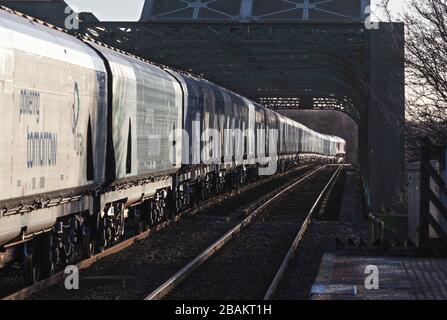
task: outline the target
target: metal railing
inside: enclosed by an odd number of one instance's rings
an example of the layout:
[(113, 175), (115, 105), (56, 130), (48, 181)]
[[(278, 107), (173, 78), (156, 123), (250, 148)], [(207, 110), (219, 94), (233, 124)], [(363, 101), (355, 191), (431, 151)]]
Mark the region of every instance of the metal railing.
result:
[[(446, 183), (442, 173), (446, 168), (446, 147), (435, 146), (430, 139), (425, 138), (421, 149), (420, 188), (420, 208), (419, 212), (420, 216), (419, 243), (420, 246), (429, 249), (433, 242), (433, 235), (435, 232), (443, 245), (447, 247), (447, 224), (442, 222), (443, 220), (447, 221), (447, 209), (443, 200), (447, 198)], [(435, 160), (439, 165), (439, 170), (435, 169), (431, 163)], [(430, 232), (430, 226), (434, 232)]]
[(368, 220), (370, 224), (370, 243), (374, 245), (374, 244), (378, 243), (379, 245), (383, 245), (384, 241), (384, 234), (385, 226), (384, 221), (380, 219), (376, 216), (369, 212), (368, 216)]

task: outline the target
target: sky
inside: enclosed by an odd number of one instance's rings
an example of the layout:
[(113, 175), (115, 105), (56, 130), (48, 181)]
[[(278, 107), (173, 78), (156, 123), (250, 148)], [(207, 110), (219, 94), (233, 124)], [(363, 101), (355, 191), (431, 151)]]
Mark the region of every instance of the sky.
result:
[[(64, 0), (77, 11), (84, 11), (93, 12), (100, 20), (109, 21), (119, 20), (124, 21), (132, 21), (139, 20), (144, 2), (144, 0)], [(397, 15), (403, 13), (404, 2), (409, 0), (391, 0), (391, 7), (393, 14)], [(376, 3), (377, 3), (381, 0), (371, 0), (373, 10)]]
[(126, 21), (130, 21), (139, 20), (144, 3), (144, 0), (64, 0), (76, 11), (83, 11), (92, 12), (101, 20), (110, 21), (117, 20)]
[[(410, 0), (390, 0), (390, 9), (393, 16), (396, 17), (403, 14), (404, 12), (405, 7), (406, 3)], [(381, 1), (379, 0), (371, 0), (372, 10), (374, 11), (375, 6)], [(382, 20), (386, 20), (384, 16), (381, 16), (381, 12), (380, 11), (376, 11), (377, 16)]]

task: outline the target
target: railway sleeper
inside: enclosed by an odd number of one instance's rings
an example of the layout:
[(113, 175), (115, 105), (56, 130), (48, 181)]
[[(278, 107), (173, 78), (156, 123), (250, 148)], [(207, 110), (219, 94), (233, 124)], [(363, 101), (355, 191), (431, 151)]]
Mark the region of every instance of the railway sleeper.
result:
[[(129, 208), (125, 208), (125, 200), (107, 204), (99, 214), (91, 214), (87, 212), (79, 213), (59, 219), (50, 231), (40, 234), (18, 246), (14, 251), (14, 260), (21, 263), (26, 285), (31, 285), (51, 275), (54, 271), (74, 262), (78, 257), (89, 258), (96, 252), (102, 252), (109, 246), (121, 240), (130, 224), (130, 233), (139, 234), (169, 219), (174, 218), (177, 213), (212, 197), (245, 185), (249, 182), (259, 180), (259, 165), (250, 165), (248, 166), (239, 166), (230, 171), (224, 170), (209, 173), (200, 180), (181, 182), (178, 186), (175, 195), (170, 188), (159, 190), (152, 196)], [(280, 160), (279, 172), (288, 171), (299, 165), (309, 162), (315, 163), (316, 159), (292, 157), (292, 158)], [(316, 160), (328, 163), (326, 159), (321, 159)]]

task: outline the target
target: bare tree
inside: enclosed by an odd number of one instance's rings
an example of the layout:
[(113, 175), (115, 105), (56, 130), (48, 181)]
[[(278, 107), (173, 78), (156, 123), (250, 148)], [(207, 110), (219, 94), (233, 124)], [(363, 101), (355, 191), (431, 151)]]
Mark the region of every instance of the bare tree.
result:
[(447, 0), (407, 0), (406, 12), (400, 17), (393, 16), (389, 8), (391, 0), (381, 0), (373, 14), (380, 20), (389, 22), (396, 18), (402, 19), (405, 23), (406, 100), (406, 143), (407, 161), (417, 161), (419, 156), (421, 137), (428, 137), (437, 144), (447, 144), (447, 5)]
[(428, 135), (435, 143), (447, 144), (447, 0), (411, 0), (403, 17), (406, 25), (406, 83), (407, 139), (407, 145), (410, 159), (418, 157), (413, 152), (418, 149), (420, 137)]

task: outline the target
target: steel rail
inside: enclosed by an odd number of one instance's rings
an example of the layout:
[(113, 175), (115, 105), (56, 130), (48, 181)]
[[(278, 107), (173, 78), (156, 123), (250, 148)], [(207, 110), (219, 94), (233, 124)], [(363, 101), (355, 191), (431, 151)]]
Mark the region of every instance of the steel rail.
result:
[[(74, 266), (81, 270), (88, 268), (96, 262), (106, 257), (128, 248), (135, 243), (148, 237), (153, 233), (161, 230), (171, 224), (181, 219), (178, 215), (175, 219), (167, 221), (161, 224), (156, 226), (152, 229), (123, 241), (90, 258), (83, 260)], [(56, 273), (48, 278), (28, 287), (22, 289), (1, 299), (2, 300), (24, 300), (32, 295), (60, 282), (64, 281), (65, 277), (65, 271), (61, 271)]]
[(291, 246), (288, 251), (288, 252), (276, 274), (268, 290), (263, 299), (264, 300), (270, 300), (273, 298), (283, 276), (299, 245), (303, 239), (306, 232), (307, 231), (313, 216), (316, 210), (323, 199), (327, 191), (332, 184), (340, 173), (343, 166), (339, 166), (339, 167), (333, 175), (322, 191), (310, 210), (308, 214), (306, 219), (302, 225)]
[(284, 189), (252, 211), (246, 218), (209, 247), (193, 260), (180, 270), (164, 283), (146, 297), (144, 300), (157, 300), (161, 299), (185, 279), (194, 271), (217, 252), (251, 223), (257, 215), (284, 194), (318, 172), (327, 167), (327, 164), (312, 171), (289, 186)]
[[(146, 239), (152, 234), (161, 230), (180, 220), (184, 217), (190, 215), (194, 215), (193, 212), (198, 211), (205, 210), (216, 205), (219, 201), (219, 199), (223, 201), (248, 191), (252, 188), (268, 182), (270, 180), (265, 180), (263, 181), (255, 182), (237, 190), (236, 194), (232, 192), (221, 195), (221, 198), (215, 197), (197, 207), (179, 213), (174, 219), (166, 221), (156, 226), (149, 230), (125, 240), (87, 259), (81, 261), (74, 265), (80, 270), (87, 269), (92, 265), (106, 257), (121, 251), (131, 246), (137, 242)], [(62, 270), (52, 275), (48, 278), (40, 281), (33, 285), (26, 287), (4, 297), (0, 298), (0, 300), (23, 300), (34, 294), (44, 290), (49, 287), (64, 281), (65, 277), (65, 272)], [(300, 169), (308, 167), (309, 166), (302, 166), (292, 170), (275, 176), (275, 178), (279, 178), (295, 172)]]

